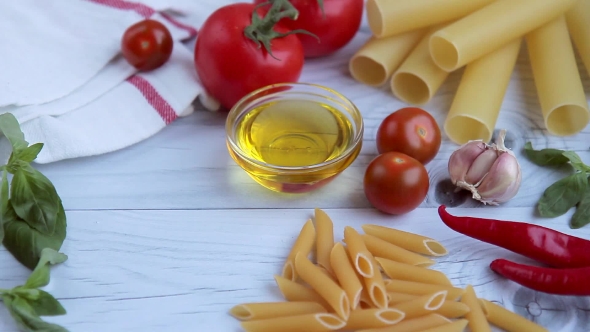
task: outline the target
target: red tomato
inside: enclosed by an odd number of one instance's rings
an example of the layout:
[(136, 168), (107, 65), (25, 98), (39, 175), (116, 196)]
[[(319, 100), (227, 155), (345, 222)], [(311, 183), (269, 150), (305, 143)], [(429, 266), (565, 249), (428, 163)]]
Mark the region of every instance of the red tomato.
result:
[[(299, 16), (296, 20), (284, 19), (280, 22), (292, 30), (299, 29), (303, 29), (316, 35), (320, 40), (310, 35), (300, 34), (297, 35), (302, 42), (305, 52), (305, 57), (318, 57), (328, 55), (347, 45), (355, 35), (361, 24), (364, 5), (364, 0), (323, 0), (324, 13), (323, 14), (317, 0), (289, 0), (292, 4), (299, 12)], [(267, 0), (255, 0), (256, 5), (269, 1)]]
[[(229, 109), (244, 96), (255, 90), (271, 84), (298, 81), (304, 64), (303, 46), (295, 34), (273, 39), (271, 43), (272, 56), (262, 47), (244, 35), (244, 29), (251, 24), (251, 18), (255, 5), (251, 3), (236, 3), (219, 8), (209, 16), (201, 28), (196, 42), (194, 55), (196, 70), (201, 82), (207, 93), (218, 101), (224, 108)], [(275, 26), (274, 30), (281, 33), (285, 33), (289, 31), (279, 24)]]
[(129, 63), (139, 70), (146, 71), (155, 69), (163, 65), (170, 58), (173, 48), (173, 40), (169, 30), (161, 23), (155, 20), (147, 19), (134, 24), (127, 29), (122, 37), (121, 46), (123, 56)]
[(365, 194), (370, 203), (376, 208), (381, 211), (390, 214), (404, 214), (418, 207), (424, 200), (427, 194), (429, 187), (429, 177), (424, 165), (413, 158), (398, 152), (388, 152), (378, 156), (372, 160), (366, 170), (364, 178), (364, 188)]
[(434, 158), (440, 149), (441, 143), (441, 131), (434, 118), (427, 112), (421, 108), (411, 107), (405, 107), (391, 114), (383, 120), (378, 130), (376, 139), (378, 152), (383, 153), (393, 151), (401, 152), (410, 156), (422, 163), (426, 164)]

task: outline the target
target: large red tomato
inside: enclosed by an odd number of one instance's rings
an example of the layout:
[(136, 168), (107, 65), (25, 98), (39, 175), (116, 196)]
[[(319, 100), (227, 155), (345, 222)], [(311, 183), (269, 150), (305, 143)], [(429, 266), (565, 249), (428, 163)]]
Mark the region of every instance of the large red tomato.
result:
[(121, 41), (121, 48), (123, 56), (128, 62), (139, 70), (146, 71), (155, 69), (163, 65), (170, 58), (173, 48), (173, 39), (169, 30), (161, 23), (155, 20), (147, 19), (136, 23), (131, 26), (125, 31)]
[(439, 150), (441, 145), (441, 131), (434, 118), (427, 112), (421, 108), (413, 107), (407, 107), (398, 110), (385, 118), (378, 129), (376, 139), (378, 152), (383, 153), (393, 151), (401, 152), (410, 156), (425, 164), (429, 162), (435, 157)]
[[(316, 38), (312, 36), (304, 34), (297, 34), (304, 47), (306, 57), (316, 57), (328, 55), (343, 47), (354, 37), (360, 26), (364, 7), (364, 0), (323, 0), (324, 13), (317, 0), (289, 0), (292, 4), (299, 12), (299, 16), (296, 20), (284, 19), (280, 22), (291, 29), (303, 29), (316, 35), (320, 41)], [(256, 5), (269, 1), (267, 0), (255, 0)]]
[(388, 152), (378, 156), (370, 162), (366, 170), (364, 178), (364, 188), (365, 194), (370, 203), (376, 208), (381, 211), (390, 214), (404, 214), (418, 207), (424, 200), (427, 194), (429, 187), (429, 181), (428, 174), (423, 164), (412, 158), (402, 153), (396, 152)]
[[(252, 23), (252, 14), (256, 6), (251, 3), (234, 3), (220, 8), (211, 14), (204, 23), (201, 28), (196, 42), (194, 56), (196, 71), (203, 86), (207, 93), (218, 101), (224, 108), (229, 109), (244, 96), (255, 90), (271, 84), (298, 81), (303, 67), (304, 60), (303, 47), (295, 34), (282, 37), (271, 39), (271, 56), (262, 45), (258, 45), (244, 34), (244, 29)], [(274, 31), (285, 34), (289, 30), (279, 24), (274, 26)]]

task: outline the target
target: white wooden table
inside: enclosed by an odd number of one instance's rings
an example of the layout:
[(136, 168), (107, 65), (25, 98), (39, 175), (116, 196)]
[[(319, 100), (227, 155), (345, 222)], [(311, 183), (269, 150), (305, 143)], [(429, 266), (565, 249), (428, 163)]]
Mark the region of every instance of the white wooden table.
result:
[[(52, 269), (52, 281), (46, 288), (60, 300), (68, 312), (65, 316), (46, 318), (74, 331), (240, 331), (238, 322), (226, 313), (233, 305), (246, 302), (282, 300), (272, 276), (278, 273), (297, 233), (316, 207), (324, 209), (332, 217), (339, 240), (346, 225), (359, 229), (363, 223), (375, 223), (435, 237), (449, 249), (450, 254), (437, 260), (433, 268), (446, 272), (457, 287), (473, 284), (478, 296), (497, 301), (554, 331), (590, 331), (590, 297), (553, 296), (531, 291), (504, 280), (491, 272), (488, 266), (492, 259), (502, 257), (524, 261), (517, 255), (456, 233), (442, 224), (435, 210), (440, 203), (448, 204), (456, 214), (530, 221), (590, 239), (590, 226), (577, 230), (568, 229), (568, 220), (572, 213), (556, 219), (535, 218), (535, 203), (549, 184), (571, 171), (567, 167), (553, 169), (537, 167), (524, 158), (521, 148), (530, 140), (535, 148), (551, 147), (576, 150), (585, 162), (590, 163), (590, 127), (572, 137), (552, 137), (545, 131), (525, 48), (521, 54), (496, 127), (509, 129), (507, 145), (516, 151), (523, 169), (522, 187), (514, 199), (500, 207), (484, 207), (463, 194), (454, 194), (448, 178), (447, 163), (449, 156), (458, 147), (446, 138), (436, 159), (427, 165), (432, 186), (421, 208), (402, 216), (387, 216), (371, 208), (362, 191), (362, 176), (369, 161), (376, 156), (375, 137), (377, 127), (385, 116), (403, 106), (386, 88), (378, 89), (360, 85), (351, 78), (347, 70), (348, 59), (369, 35), (365, 26), (350, 45), (331, 57), (307, 61), (301, 81), (322, 84), (340, 91), (357, 104), (363, 114), (366, 127), (362, 152), (353, 165), (327, 187), (310, 194), (291, 196), (274, 193), (256, 184), (229, 158), (224, 141), (225, 113), (212, 113), (200, 108), (192, 115), (178, 120), (153, 137), (127, 149), (105, 155), (36, 166), (53, 181), (64, 202), (68, 220), (68, 234), (62, 250), (69, 255), (68, 261)], [(460, 78), (459, 72), (451, 75), (432, 101), (425, 106), (442, 126)], [(0, 252), (0, 286), (6, 288), (23, 283), (29, 273), (2, 248)], [(17, 329), (3, 306), (0, 310), (0, 331), (13, 332)], [(586, 92), (590, 94), (590, 78), (582, 71)]]

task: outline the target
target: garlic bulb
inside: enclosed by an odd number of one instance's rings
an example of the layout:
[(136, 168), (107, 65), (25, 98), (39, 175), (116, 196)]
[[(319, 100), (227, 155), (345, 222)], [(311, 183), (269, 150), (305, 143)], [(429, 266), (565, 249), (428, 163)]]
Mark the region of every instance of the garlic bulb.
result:
[(485, 204), (494, 205), (508, 201), (516, 195), (519, 189), (521, 181), (521, 171), (520, 166), (513, 152), (505, 147), (504, 143), (506, 131), (502, 129), (495, 143), (489, 145), (480, 140), (471, 141), (463, 145), (450, 156), (448, 167), (449, 173), (451, 177), (452, 183), (460, 188), (471, 191), (473, 199), (480, 201)]

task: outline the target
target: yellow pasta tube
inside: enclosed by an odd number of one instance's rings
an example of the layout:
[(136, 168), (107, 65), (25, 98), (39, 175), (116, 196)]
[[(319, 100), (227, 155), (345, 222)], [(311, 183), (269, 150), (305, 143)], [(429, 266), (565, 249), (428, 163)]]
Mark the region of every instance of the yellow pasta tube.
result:
[(359, 303), (363, 286), (356, 273), (355, 269), (351, 264), (347, 252), (341, 243), (336, 243), (333, 247), (330, 257), (330, 263), (340, 285), (346, 293), (350, 301), (350, 305), (351, 309), (356, 309)]
[(313, 248), (314, 244), (316, 240), (316, 232), (313, 224), (311, 219), (305, 223), (300, 232), (287, 258), (282, 271), (282, 276), (293, 281), (297, 281), (297, 275), (294, 266), (294, 259), (297, 253), (302, 253), (302, 255), (306, 256), (310, 253)]
[(306, 257), (298, 252), (295, 258), (295, 267), (298, 275), (316, 291), (330, 306), (336, 313), (340, 317), (345, 320), (347, 319), (350, 313), (350, 302), (345, 292), (338, 284), (325, 274)]
[(343, 330), (352, 330), (383, 327), (396, 324), (404, 319), (405, 315), (402, 311), (390, 308), (381, 309), (376, 308), (370, 309), (356, 310), (352, 311)]
[(464, 331), (468, 324), (468, 321), (464, 319), (460, 319), (450, 323), (435, 327), (424, 330), (421, 332), (460, 332)]
[(283, 296), (287, 301), (291, 301), (316, 302), (322, 306), (326, 308), (330, 308), (330, 305), (316, 292), (312, 289), (286, 278), (279, 276), (274, 276), (275, 280)]
[(497, 49), (511, 41), (522, 36), (559, 16), (571, 8), (576, 0), (497, 0), (484, 7), (464, 17), (434, 33), (430, 40), (430, 52), (435, 63), (444, 70), (451, 72)]
[(421, 296), (409, 301), (400, 303), (394, 304), (391, 308), (399, 310), (405, 313), (405, 318), (409, 319), (426, 315), (438, 309), (445, 301), (447, 295), (447, 291), (443, 290), (435, 293)]
[(381, 38), (453, 20), (464, 16), (492, 2), (494, 0), (414, 0), (410, 1), (404, 0), (367, 0), (366, 7), (367, 20), (371, 30), (376, 37)]
[(461, 297), (461, 302), (465, 304), (470, 308), (469, 312), (464, 316), (469, 322), (469, 327), (472, 332), (491, 332), (491, 329), (476, 295), (472, 286), (473, 285), (468, 285), (465, 289), (465, 294)]
[(333, 222), (326, 212), (316, 207), (315, 212), (315, 227), (317, 235), (316, 236), (316, 258), (317, 264), (321, 266), (331, 273), (332, 269), (330, 263), (330, 254), (334, 244), (334, 239)]
[(366, 245), (361, 236), (355, 229), (347, 225), (344, 230), (344, 240), (347, 245), (351, 260), (354, 268), (362, 277), (369, 278), (373, 276), (374, 274), (379, 272), (376, 266), (373, 266), (373, 256), (366, 246)]
[(471, 140), (476, 140), (480, 139), (486, 142), (490, 141), (496, 124), (503, 100), (519, 53), (522, 37), (513, 41), (467, 65), (455, 95), (444, 125), (445, 132), (452, 141), (458, 144), (464, 144)]
[(428, 258), (399, 247), (391, 243), (374, 236), (366, 234), (362, 234), (361, 237), (370, 253), (376, 257), (379, 257), (412, 265), (427, 267), (432, 265), (436, 262)]
[(441, 26), (435, 26), (430, 29), (395, 72), (391, 78), (390, 87), (394, 95), (401, 100), (409, 104), (421, 105), (427, 103), (436, 93), (450, 73), (444, 70), (435, 64), (430, 55), (429, 46), (430, 38)]
[(363, 309), (365, 309), (376, 308), (375, 304), (372, 301), (369, 294), (368, 293), (367, 289), (363, 287), (360, 298), (358, 308)]
[(440, 308), (438, 308), (435, 312), (449, 319), (463, 317), (470, 311), (470, 308), (465, 304), (461, 302), (450, 301), (446, 300)]
[(349, 62), (349, 70), (353, 78), (361, 83), (372, 86), (380, 86), (387, 82), (393, 73), (405, 59), (410, 52), (417, 44), (425, 33), (425, 30), (413, 30), (397, 35), (381, 38), (370, 37), (365, 43), (351, 58)]
[(247, 332), (274, 332), (278, 331), (285, 332), (298, 332), (302, 331), (313, 332), (320, 332), (337, 330), (341, 328), (346, 324), (344, 320), (335, 315), (327, 313), (317, 313), (315, 314), (308, 314), (293, 316), (288, 316), (265, 319), (241, 322), (242, 328)]
[(411, 319), (405, 319), (397, 324), (387, 327), (382, 328), (368, 329), (358, 330), (355, 332), (420, 332), (426, 329), (447, 324), (451, 322), (451, 321), (444, 317), (440, 315), (436, 314), (428, 314), (423, 316)]
[(262, 319), (286, 316), (290, 316), (314, 313), (325, 313), (328, 311), (317, 302), (263, 302), (259, 303), (246, 303), (237, 305), (230, 309), (230, 314), (237, 319), (241, 321)]
[(387, 308), (388, 302), (387, 297), (387, 293), (384, 284), (383, 278), (379, 269), (375, 268), (375, 272), (372, 277), (368, 278), (363, 278), (364, 284), (372, 303), (378, 308)]
[(578, 0), (574, 7), (566, 13), (566, 18), (569, 32), (588, 73), (590, 76), (590, 23), (590, 0)]
[(501, 306), (487, 300), (479, 299), (479, 301), (483, 308), (486, 317), (489, 323), (501, 328), (507, 332), (518, 332), (522, 331), (533, 332), (547, 332), (547, 329), (519, 315), (508, 310)]
[(443, 256), (448, 254), (448, 250), (439, 242), (429, 237), (424, 236), (387, 227), (371, 224), (366, 224), (361, 226), (365, 233), (374, 236), (410, 251), (421, 254), (432, 256)]
[(388, 300), (388, 305), (391, 306), (398, 303), (405, 302), (412, 300), (420, 296), (420, 295), (409, 294), (396, 292), (387, 292)]
[(425, 295), (444, 290), (448, 292), (447, 299), (452, 300), (457, 300), (465, 293), (464, 289), (451, 286), (437, 285), (416, 282), (392, 279), (389, 279), (384, 281), (387, 292), (396, 292), (417, 295)]
[(558, 18), (529, 33), (526, 38), (532, 70), (539, 100), (546, 128), (552, 134), (560, 136), (572, 135), (584, 129), (590, 120), (588, 105), (577, 66), (573, 49), (564, 16)]
[(389, 278), (394, 279), (411, 281), (432, 284), (452, 286), (452, 284), (448, 277), (442, 272), (418, 266), (398, 262), (380, 257), (375, 258), (383, 269), (384, 272)]

